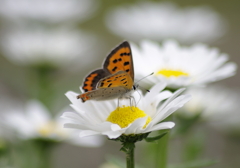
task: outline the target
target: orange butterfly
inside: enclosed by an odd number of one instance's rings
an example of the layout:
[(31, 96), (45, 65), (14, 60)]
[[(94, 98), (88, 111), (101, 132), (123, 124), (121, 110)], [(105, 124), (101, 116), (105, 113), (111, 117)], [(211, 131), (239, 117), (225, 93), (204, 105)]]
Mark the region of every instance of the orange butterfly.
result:
[(132, 56), (131, 49), (129, 44), (126, 40), (118, 46), (109, 54), (105, 60), (103, 65), (103, 69), (99, 69), (95, 70), (88, 75), (83, 83), (82, 89), (86, 92), (76, 97), (84, 102), (88, 100), (105, 100), (117, 98), (122, 99), (120, 98), (125, 98), (132, 99), (131, 92), (137, 88), (134, 85), (134, 69)]

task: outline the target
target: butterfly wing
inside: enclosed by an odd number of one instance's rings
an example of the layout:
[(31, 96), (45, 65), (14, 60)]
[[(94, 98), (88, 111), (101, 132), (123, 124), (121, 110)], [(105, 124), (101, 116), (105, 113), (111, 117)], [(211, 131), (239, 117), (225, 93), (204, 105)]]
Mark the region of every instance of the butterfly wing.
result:
[(119, 71), (125, 71), (129, 74), (133, 81), (134, 79), (134, 69), (132, 55), (130, 46), (128, 42), (126, 41), (122, 43), (113, 50), (112, 51), (106, 58), (103, 66), (105, 70), (109, 71), (110, 74), (114, 74)]
[(96, 86), (100, 79), (104, 78), (105, 77), (110, 75), (110, 73), (102, 69), (98, 69), (94, 71), (89, 74), (85, 79), (83, 83), (82, 89), (86, 92), (93, 90), (97, 89), (96, 88)]
[(133, 81), (130, 75), (125, 71), (118, 71), (118, 72), (112, 75), (106, 77), (100, 80), (97, 85), (97, 88), (108, 88), (119, 87), (123, 87), (127, 89), (125, 90), (131, 90), (133, 85)]

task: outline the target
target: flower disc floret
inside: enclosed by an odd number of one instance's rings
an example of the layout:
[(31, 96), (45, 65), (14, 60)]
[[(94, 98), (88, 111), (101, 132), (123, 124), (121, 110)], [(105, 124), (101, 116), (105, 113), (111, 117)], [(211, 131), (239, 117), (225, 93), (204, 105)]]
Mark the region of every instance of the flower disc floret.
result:
[(107, 119), (107, 121), (117, 124), (122, 128), (124, 128), (128, 126), (129, 124), (133, 123), (136, 119), (141, 118), (148, 116), (146, 123), (144, 126), (144, 128), (146, 127), (151, 120), (151, 117), (147, 115), (144, 111), (140, 110), (138, 107), (134, 107), (126, 106), (128, 107), (122, 106), (124, 107), (119, 107), (112, 112), (110, 114)]
[(165, 69), (161, 69), (161, 70), (157, 72), (157, 75), (162, 75), (166, 77), (171, 77), (172, 76), (176, 77), (183, 76), (189, 76), (189, 74), (180, 70), (173, 70)]

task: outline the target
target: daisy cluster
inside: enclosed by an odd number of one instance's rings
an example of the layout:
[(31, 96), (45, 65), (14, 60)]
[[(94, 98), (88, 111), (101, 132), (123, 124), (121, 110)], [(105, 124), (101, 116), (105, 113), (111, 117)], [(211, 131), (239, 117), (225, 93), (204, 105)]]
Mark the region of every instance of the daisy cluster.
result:
[(219, 130), (229, 133), (239, 134), (240, 130), (240, 120), (238, 112), (240, 107), (239, 108), (240, 93), (238, 89), (230, 88), (225, 87), (216, 85), (217, 86), (212, 86), (205, 88), (191, 88), (185, 93), (193, 95), (192, 100), (183, 107), (177, 114), (185, 117), (190, 118), (200, 114), (201, 119), (206, 122), (211, 126)]
[[(91, 53), (89, 53), (89, 48), (93, 48), (93, 45), (96, 40), (95, 36), (78, 29), (77, 25), (92, 17), (98, 7), (98, 2), (94, 0), (67, 0), (69, 1), (61, 0), (21, 0), (17, 1), (13, 0), (1, 0), (0, 11), (1, 22), (3, 22), (3, 26), (1, 30), (2, 37), (0, 40), (0, 46), (4, 56), (11, 61), (18, 64), (28, 66), (43, 65), (47, 64), (56, 68), (62, 67), (68, 65), (88, 53), (89, 58), (91, 57)], [(91, 59), (86, 59), (87, 61)]]
[(13, 21), (26, 20), (28, 19), (41, 21), (46, 22), (54, 23), (78, 20), (82, 21), (92, 16), (98, 6), (97, 2), (93, 0), (67, 0), (69, 1), (61, 0), (20, 0), (17, 1), (13, 0), (1, 0), (0, 11), (0, 15), (5, 16), (3, 17), (7, 20)]
[[(83, 32), (70, 29), (66, 28), (61, 28), (52, 30), (40, 29), (12, 29), (11, 33), (3, 35), (2, 38), (3, 41), (2, 44), (4, 55), (10, 60), (15, 63), (23, 65), (28, 65), (49, 64), (58, 67), (65, 66), (70, 64), (77, 60), (80, 60), (79, 57), (83, 56), (89, 49), (92, 46), (94, 37)], [(88, 61), (88, 59), (85, 60)]]
[[(56, 143), (61, 142), (67, 142), (76, 145), (92, 147), (96, 147), (101, 145), (103, 141), (101, 137), (88, 137), (79, 139), (77, 135), (71, 130), (67, 130), (63, 128), (63, 122), (57, 114), (56, 117), (52, 117), (46, 107), (38, 101), (32, 100), (27, 103), (25, 107), (16, 106), (15, 108), (12, 107), (8, 108), (6, 113), (1, 116), (1, 124), (7, 131), (8, 129), (8, 134), (14, 133), (17, 139), (24, 140), (31, 140), (38, 139), (52, 141)], [(13, 136), (12, 134), (7, 136)]]
[[(190, 100), (190, 96), (191, 92), (185, 95), (179, 95), (183, 91), (182, 87), (199, 86), (204, 86), (209, 83), (223, 79), (234, 75), (237, 68), (236, 64), (232, 62), (228, 62), (228, 55), (220, 52), (215, 48), (210, 48), (203, 44), (196, 44), (189, 47), (180, 46), (176, 41), (170, 40), (164, 41), (162, 45), (152, 41), (144, 40), (138, 46), (132, 43), (131, 45), (135, 68), (135, 72), (136, 78), (142, 78), (153, 72), (155, 73), (143, 80), (141, 84), (145, 85), (150, 89), (150, 93), (143, 94), (142, 92), (139, 92), (141, 99), (136, 106), (119, 106), (118, 100), (100, 101), (101, 102), (91, 100), (84, 103), (76, 99), (78, 93), (71, 92), (67, 92), (66, 95), (71, 102), (71, 106), (76, 112), (66, 112), (61, 116), (66, 119), (65, 127), (75, 129), (79, 131), (79, 136), (82, 137), (93, 135), (106, 135), (111, 139), (115, 139), (123, 135), (136, 135), (148, 133), (158, 130), (170, 129), (174, 127), (174, 123), (170, 121), (166, 122), (165, 119)], [(135, 100), (138, 100), (137, 92), (134, 92), (133, 96)], [(168, 91), (172, 89), (173, 93)]]
[(219, 14), (209, 7), (204, 6), (200, 7), (195, 7), (179, 8), (176, 4), (168, 2), (140, 2), (133, 5), (127, 5), (113, 9), (107, 14), (105, 21), (107, 26), (113, 33), (118, 35), (121, 37), (133, 40), (140, 40), (144, 38), (159, 41), (170, 38), (173, 38), (185, 43), (198, 42), (208, 42), (213, 41), (217, 39), (222, 36), (226, 32), (227, 28), (227, 23)]

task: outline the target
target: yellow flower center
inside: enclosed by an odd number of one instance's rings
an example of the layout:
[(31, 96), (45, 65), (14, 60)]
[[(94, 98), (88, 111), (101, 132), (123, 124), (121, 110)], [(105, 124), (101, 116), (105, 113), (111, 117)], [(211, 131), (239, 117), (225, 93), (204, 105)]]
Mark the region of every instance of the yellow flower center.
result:
[(147, 120), (146, 123), (143, 128), (145, 128), (151, 120), (152, 120), (150, 116), (149, 116), (143, 111), (141, 110), (137, 107), (133, 107), (127, 106), (129, 107), (122, 106), (124, 107), (119, 107), (115, 110), (108, 116), (107, 121), (117, 124), (122, 128), (124, 128), (128, 126), (129, 124), (133, 123), (136, 119), (141, 118), (148, 116)]
[(51, 135), (54, 134), (62, 134), (62, 133), (59, 129), (56, 123), (54, 122), (49, 122), (47, 123), (46, 123), (42, 125), (38, 128), (38, 133), (42, 136), (46, 136), (46, 137)]
[(171, 77), (172, 76), (176, 77), (183, 76), (189, 76), (189, 74), (185, 72), (178, 70), (171, 70), (167, 69), (163, 69), (159, 71), (158, 70), (157, 75), (162, 75), (166, 77)]

